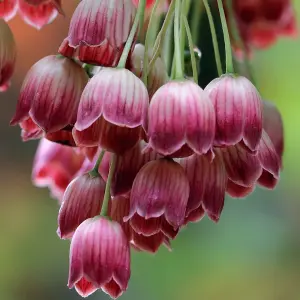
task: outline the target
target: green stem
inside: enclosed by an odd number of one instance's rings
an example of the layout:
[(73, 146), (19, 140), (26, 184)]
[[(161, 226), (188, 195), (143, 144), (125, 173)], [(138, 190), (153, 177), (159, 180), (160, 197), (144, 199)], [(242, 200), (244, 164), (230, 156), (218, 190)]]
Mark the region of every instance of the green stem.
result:
[(145, 86), (147, 86), (148, 74), (149, 58), (148, 53), (151, 35), (151, 29), (152, 29), (154, 25), (154, 21), (156, 18), (156, 11), (160, 0), (156, 0), (155, 4), (152, 10), (148, 27), (146, 35), (145, 44), (145, 50), (143, 64), (143, 68), (142, 81), (144, 82)]
[(105, 150), (102, 150), (100, 153), (98, 158), (95, 164), (93, 169), (90, 171), (90, 175), (93, 177), (95, 177), (99, 176), (99, 167), (101, 163), (105, 153)]
[(219, 9), (222, 26), (224, 38), (225, 45), (226, 59), (226, 73), (234, 73), (233, 61), (232, 54), (232, 52), (230, 38), (227, 23), (223, 5), (222, 2), (222, 0), (217, 0)]
[(172, 1), (169, 7), (168, 12), (165, 19), (160, 31), (158, 35), (157, 36), (153, 49), (153, 56), (149, 64), (148, 73), (149, 75), (149, 72), (153, 67), (156, 60), (159, 56), (162, 48), (162, 43), (164, 39), (168, 28), (173, 18), (173, 14), (175, 9), (175, 4), (176, 0), (172, 0)]
[(201, 16), (202, 4), (200, 0), (196, 0), (198, 1), (194, 1), (192, 16), (191, 30), (193, 39), (195, 45), (198, 45), (199, 37), (199, 25), (201, 18)]
[(166, 31), (166, 36), (163, 42), (162, 52), (163, 60), (165, 64), (167, 71), (168, 75), (170, 73), (172, 61), (173, 59), (173, 26), (169, 26), (167, 32)]
[(248, 73), (249, 79), (253, 82), (251, 83), (255, 84), (255, 79), (253, 75), (252, 67), (247, 54), (246, 47), (244, 41), (241, 36), (239, 28), (236, 21), (235, 14), (233, 10), (232, 0), (226, 0), (226, 5), (228, 13), (229, 24), (231, 33), (232, 33), (232, 37), (236, 45), (242, 50), (243, 54), (244, 62)]
[[(131, 49), (133, 42), (134, 39), (140, 22), (144, 22), (144, 16), (146, 4), (146, 0), (140, 0), (139, 3), (137, 12), (135, 17), (134, 22), (127, 40), (123, 51), (120, 60), (118, 64), (118, 68), (124, 68), (126, 64), (127, 59)], [(142, 28), (143, 24), (143, 23), (140, 24)]]
[(212, 14), (210, 6), (207, 0), (203, 0), (203, 3), (206, 10), (209, 22), (213, 45), (214, 48), (215, 58), (218, 74), (220, 77), (223, 73), (221, 59), (218, 42), (217, 37), (216, 30)]
[(109, 171), (108, 178), (106, 184), (105, 192), (103, 202), (101, 211), (100, 215), (105, 217), (108, 216), (108, 209), (110, 197), (111, 197), (110, 192), (111, 184), (113, 176), (114, 176), (117, 159), (117, 155), (116, 154), (112, 154), (111, 158)]
[(175, 51), (175, 61), (176, 65), (175, 74), (175, 79), (180, 79), (184, 78), (182, 63), (181, 55), (180, 32), (180, 14), (181, 4), (181, 0), (176, 0), (175, 5), (175, 12), (174, 27), (174, 31)]
[(186, 32), (188, 39), (189, 49), (191, 57), (192, 66), (193, 76), (194, 81), (198, 84), (198, 75), (196, 59), (194, 50), (194, 46), (191, 32), (187, 18), (185, 15), (182, 15), (182, 17), (185, 27)]
[(184, 55), (186, 43), (186, 34), (184, 22), (182, 15), (185, 16), (187, 16), (190, 8), (191, 2), (190, 0), (181, 0), (181, 7), (180, 12), (181, 10), (180, 27), (180, 38), (181, 50), (180, 48), (181, 54), (181, 64), (183, 68), (183, 73), (184, 71), (184, 65), (185, 67), (184, 60)]

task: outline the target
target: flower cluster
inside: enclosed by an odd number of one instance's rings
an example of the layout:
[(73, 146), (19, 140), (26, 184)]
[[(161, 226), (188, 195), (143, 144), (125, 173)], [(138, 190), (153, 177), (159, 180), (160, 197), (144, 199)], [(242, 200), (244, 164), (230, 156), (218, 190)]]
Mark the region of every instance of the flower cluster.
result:
[[(72, 17), (68, 34), (59, 48), (59, 54), (47, 56), (39, 61), (29, 70), (21, 89), (16, 111), (11, 121), (11, 126), (19, 124), (23, 141), (40, 139), (33, 167), (32, 178), (34, 185), (49, 188), (52, 196), (59, 200), (58, 237), (71, 241), (70, 254), (69, 288), (75, 288), (80, 295), (86, 297), (100, 288), (114, 298), (119, 297), (127, 288), (130, 275), (130, 249), (154, 253), (163, 245), (170, 249), (172, 240), (191, 222), (198, 222), (206, 215), (215, 223), (220, 219), (227, 194), (234, 198), (242, 198), (252, 193), (257, 185), (270, 189), (276, 188), (282, 166), (283, 144), (283, 126), (280, 113), (274, 105), (261, 99), (259, 92), (250, 80), (234, 72), (228, 31), (222, 1), (218, 0), (226, 47), (226, 73), (220, 68), (219, 76), (202, 89), (197, 82), (198, 75), (193, 42), (187, 17), (189, 9), (181, 7), (182, 0), (166, 1), (166, 13), (155, 5), (155, 1), (111, 0), (81, 0)], [(188, 38), (193, 72), (193, 79), (185, 75), (182, 33), (185, 29)], [(167, 33), (170, 25), (174, 25), (174, 51), (168, 51)], [(14, 59), (6, 44), (0, 45), (1, 53), (7, 62)], [(60, 1), (31, 1), (28, 5), (52, 5), (56, 8), (60, 7)], [(146, 10), (151, 10), (151, 15), (146, 26), (142, 24)], [(157, 18), (164, 19), (160, 32), (156, 32)], [(145, 41), (138, 41), (140, 31), (146, 28)], [(165, 62), (174, 60), (171, 69)], [(21, 0), (16, 4), (21, 9)], [(210, 14), (209, 4), (206, 12)]]

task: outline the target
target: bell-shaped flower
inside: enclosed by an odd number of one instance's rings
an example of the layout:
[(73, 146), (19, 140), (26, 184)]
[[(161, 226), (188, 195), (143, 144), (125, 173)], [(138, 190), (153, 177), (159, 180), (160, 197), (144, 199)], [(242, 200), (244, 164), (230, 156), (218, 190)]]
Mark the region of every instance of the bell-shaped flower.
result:
[(226, 189), (227, 181), (227, 174), (222, 155), (219, 149), (215, 149), (215, 158), (211, 161), (210, 157), (206, 155), (194, 155), (180, 160), (180, 163), (185, 170), (187, 178), (189, 179), (190, 187), (190, 193), (186, 211), (186, 217), (188, 221), (191, 214), (191, 221), (195, 223), (195, 215), (197, 211), (200, 220), (202, 219), (203, 215), (202, 211), (206, 212), (209, 217), (214, 221), (218, 221), (223, 209)]
[(129, 215), (123, 220), (129, 221), (135, 232), (148, 236), (161, 232), (171, 238), (176, 236), (177, 232), (184, 223), (186, 208), (189, 196), (190, 189), (188, 180), (182, 167), (177, 163), (169, 159), (159, 159), (148, 163), (141, 169), (135, 178), (131, 192)]
[(68, 185), (64, 194), (58, 217), (58, 235), (63, 239), (70, 238), (78, 226), (84, 221), (89, 218), (92, 218), (100, 214), (106, 185), (104, 181), (99, 174), (87, 173), (76, 178)]
[(41, 29), (45, 25), (49, 24), (57, 17), (58, 13), (63, 13), (61, 6), (61, 0), (18, 0), (18, 11), (22, 19), (27, 23), (33, 27), (37, 29)]
[(73, 148), (67, 146), (63, 146), (49, 141), (43, 138), (40, 142), (36, 152), (33, 164), (32, 176), (32, 180), (35, 186), (42, 187), (48, 187), (53, 195), (54, 196), (61, 200), (64, 192), (68, 185), (81, 167), (84, 160), (84, 156)]
[(72, 239), (70, 249), (70, 262), (68, 287), (71, 288), (75, 287), (77, 291), (81, 296), (86, 297), (96, 290), (101, 288), (105, 292), (113, 298), (119, 297), (127, 288), (130, 275), (130, 248), (125, 234), (120, 224), (103, 217), (95, 217), (95, 218), (84, 221), (76, 230)]
[(13, 18), (16, 14), (18, 10), (18, 1), (20, 0), (3, 0), (1, 1), (0, 2), (0, 18), (6, 20), (4, 21), (8, 21)]
[(29, 118), (37, 125), (47, 133), (52, 133), (70, 126), (74, 125), (76, 121), (78, 106), (81, 94), (85, 86), (88, 81), (88, 77), (84, 70), (77, 64), (69, 59), (52, 55), (44, 58), (37, 62), (29, 71), (23, 83), (20, 94), (15, 115), (11, 121), (11, 125), (15, 125)]
[[(158, 57), (155, 62), (153, 67), (149, 72), (147, 85), (147, 89), (149, 94), (149, 98), (151, 99), (155, 92), (163, 85), (168, 81), (168, 76), (167, 72), (166, 67), (162, 59)], [(130, 57), (130, 69), (137, 77), (141, 78), (143, 74), (144, 57), (145, 49), (144, 45), (140, 44), (136, 44), (134, 49)], [(148, 55), (149, 61), (152, 57), (152, 54), (150, 50)]]
[[(10, 84), (10, 80), (13, 74), (15, 66), (16, 56), (16, 44), (14, 39), (13, 34), (8, 25), (4, 20), (0, 19), (0, 92), (6, 91)], [(0, 3), (0, 7), (4, 4)]]
[[(117, 196), (122, 195), (128, 193), (131, 189), (135, 178), (138, 173), (143, 166), (150, 161), (160, 158), (162, 157), (152, 150), (147, 148), (146, 142), (141, 141), (135, 146), (126, 152), (122, 155), (118, 156), (115, 170), (111, 185), (111, 196)], [(101, 164), (99, 170), (103, 178), (107, 178), (108, 173), (111, 154), (106, 152), (104, 156)]]
[(122, 69), (105, 68), (95, 75), (89, 82), (84, 90), (80, 101), (76, 123), (74, 127), (73, 134), (75, 140), (78, 146), (89, 147), (99, 146), (106, 150), (120, 154), (125, 152), (136, 145), (140, 138), (140, 133), (148, 112), (149, 100), (147, 89), (141, 80), (128, 70)]
[(257, 150), (262, 134), (262, 125), (263, 121), (262, 116), (262, 103), (260, 95), (254, 85), (245, 77), (226, 74), (212, 81), (205, 89), (205, 90), (209, 95), (215, 109), (216, 115), (216, 133), (214, 143), (215, 146), (232, 146), (242, 141), (252, 151)]
[(78, 5), (72, 17), (69, 29), (69, 34), (60, 47), (59, 52), (65, 56), (74, 56), (77, 52), (80, 61), (92, 64), (107, 66), (116, 66), (120, 58), (131, 29), (134, 19), (136, 13), (136, 9), (131, 0), (83, 0)]
[(149, 110), (147, 131), (149, 139), (149, 146), (162, 155), (176, 157), (183, 157), (188, 156), (194, 153), (201, 154), (205, 154), (211, 149), (215, 133), (215, 114), (213, 106), (206, 93), (198, 85), (191, 81), (186, 80), (184, 81), (171, 81), (160, 88), (154, 95), (151, 100)]

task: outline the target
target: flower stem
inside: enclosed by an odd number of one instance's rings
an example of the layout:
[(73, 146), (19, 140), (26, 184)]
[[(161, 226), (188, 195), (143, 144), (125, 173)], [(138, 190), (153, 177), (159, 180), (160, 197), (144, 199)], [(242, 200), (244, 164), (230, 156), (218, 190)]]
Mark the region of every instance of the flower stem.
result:
[(226, 0), (226, 5), (228, 13), (229, 24), (230, 30), (232, 34), (233, 39), (236, 45), (242, 50), (243, 54), (244, 63), (246, 67), (248, 73), (249, 79), (253, 82), (251, 83), (255, 84), (255, 79), (253, 75), (252, 67), (247, 54), (245, 43), (241, 36), (240, 32), (233, 9), (232, 0)]
[(198, 84), (198, 75), (196, 59), (194, 49), (193, 39), (192, 36), (188, 21), (186, 16), (182, 14), (182, 18), (184, 23), (186, 32), (188, 39), (189, 49), (191, 57), (192, 66), (193, 76), (194, 81)]
[[(134, 22), (127, 40), (123, 51), (120, 60), (118, 64), (118, 68), (124, 68), (126, 64), (128, 56), (130, 52), (134, 39), (135, 38), (139, 23), (144, 21), (144, 16), (146, 4), (146, 0), (140, 0), (139, 3), (137, 12), (135, 17)], [(143, 24), (143, 23), (139, 24), (142, 28)]]
[(175, 5), (175, 12), (174, 27), (174, 31), (175, 51), (175, 79), (180, 79), (184, 78), (182, 63), (181, 55), (180, 26), (180, 14), (181, 4), (181, 0), (176, 0)]
[(156, 60), (159, 56), (162, 48), (163, 42), (164, 39), (168, 28), (173, 18), (173, 14), (175, 9), (175, 4), (176, 0), (172, 0), (172, 1), (169, 7), (167, 14), (160, 31), (158, 35), (157, 36), (153, 49), (153, 56), (149, 64), (148, 73), (149, 75), (149, 72), (153, 67)]
[(226, 73), (234, 73), (234, 72), (232, 53), (230, 38), (227, 23), (223, 5), (222, 0), (217, 0), (218, 4), (219, 11), (222, 25), (223, 32), (225, 45), (226, 59)]
[(104, 156), (105, 152), (105, 150), (102, 150), (100, 153), (98, 158), (95, 164), (93, 169), (90, 171), (90, 175), (93, 177), (95, 177), (99, 176), (99, 172), (98, 170)]
[(100, 215), (105, 217), (108, 216), (108, 209), (110, 197), (110, 191), (112, 179), (114, 175), (115, 171), (116, 163), (117, 159), (117, 155), (116, 154), (112, 154), (111, 158), (109, 171), (108, 178), (106, 184), (105, 192), (103, 202), (101, 211)]
[(221, 60), (218, 42), (217, 37), (216, 30), (212, 14), (210, 6), (207, 0), (203, 0), (203, 3), (205, 7), (207, 14), (209, 22), (213, 45), (214, 49), (216, 66), (217, 66), (218, 75), (221, 76), (223, 73), (222, 65)]
[(156, 1), (152, 10), (148, 27), (145, 40), (145, 50), (143, 62), (143, 69), (142, 80), (145, 85), (146, 86), (147, 86), (148, 74), (149, 58), (148, 53), (150, 41), (151, 33), (151, 29), (152, 29), (154, 25), (154, 21), (156, 18), (156, 11), (160, 0), (156, 0)]
[(193, 9), (192, 14), (191, 29), (193, 40), (195, 45), (198, 45), (199, 37), (199, 24), (201, 19), (202, 3), (202, 2), (198, 0), (199, 1), (194, 1)]

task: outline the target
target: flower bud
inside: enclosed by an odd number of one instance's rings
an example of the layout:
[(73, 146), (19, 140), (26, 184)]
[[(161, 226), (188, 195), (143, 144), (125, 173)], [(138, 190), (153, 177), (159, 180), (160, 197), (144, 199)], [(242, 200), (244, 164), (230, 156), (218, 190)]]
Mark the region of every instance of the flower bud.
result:
[(88, 77), (83, 69), (77, 64), (71, 60), (51, 55), (42, 59), (33, 66), (28, 73), (23, 83), (15, 115), (11, 121), (11, 125), (14, 125), (25, 120), (30, 116), (35, 123), (47, 133), (55, 132), (70, 125), (74, 125), (76, 121), (78, 106), (81, 94), (88, 80)]
[(74, 179), (68, 186), (64, 194), (58, 217), (58, 235), (63, 239), (70, 238), (78, 226), (84, 221), (89, 218), (92, 218), (100, 214), (105, 190), (105, 183), (102, 177), (87, 173)]
[[(158, 57), (155, 62), (153, 68), (149, 71), (148, 80), (148, 84), (147, 88), (148, 90), (150, 100), (155, 92), (163, 85), (168, 81), (168, 76), (166, 68), (162, 59)], [(145, 49), (144, 45), (140, 44), (137, 44), (134, 49), (130, 58), (130, 69), (137, 77), (141, 78), (143, 74), (143, 64)], [(151, 51), (149, 51), (148, 57), (149, 61), (152, 57)]]
[(119, 297), (127, 288), (130, 275), (130, 250), (128, 242), (120, 224), (102, 217), (95, 217), (95, 218), (84, 221), (76, 230), (71, 242), (70, 253), (70, 262), (68, 288), (75, 287), (77, 291), (81, 296), (85, 297), (94, 292), (95, 290), (100, 288), (114, 298)]
[(202, 154), (206, 153), (211, 149), (215, 131), (215, 115), (213, 107), (206, 93), (197, 85), (191, 81), (172, 81), (161, 87), (155, 94), (150, 103), (148, 118), (148, 126), (147, 130), (149, 138), (149, 146), (162, 155), (175, 157), (188, 156), (194, 152), (198, 154)]
[(10, 80), (12, 76), (15, 67), (16, 55), (16, 46), (14, 38), (12, 33), (9, 27), (5, 21), (0, 19), (0, 91), (6, 91), (10, 84)]
[(140, 138), (140, 132), (147, 115), (149, 100), (148, 94), (145, 86), (141, 80), (136, 77), (133, 73), (125, 69), (118, 69), (106, 68), (95, 75), (89, 82), (84, 90), (80, 101), (76, 123), (73, 132), (74, 138), (78, 146), (84, 146), (89, 147), (98, 146), (109, 151), (121, 154), (135, 146)]
[(43, 138), (39, 143), (34, 160), (32, 174), (32, 180), (34, 184), (39, 187), (48, 187), (53, 195), (58, 198), (61, 199), (66, 188), (75, 175), (81, 167), (84, 160), (84, 156), (80, 152), (76, 152), (73, 148), (53, 143)]
[(65, 56), (73, 56), (77, 50), (80, 61), (92, 64), (107, 66), (116, 66), (120, 58), (131, 29), (135, 16), (136, 10), (131, 0), (83, 0), (78, 5), (72, 17), (69, 29), (69, 34), (60, 47), (59, 52)]
[(248, 148), (252, 151), (257, 150), (262, 134), (262, 102), (259, 93), (251, 82), (244, 77), (240, 76), (236, 77), (232, 75), (224, 75), (212, 81), (205, 89), (205, 90), (209, 95), (215, 109), (216, 115), (216, 134), (214, 142), (214, 145), (223, 147), (224, 146), (231, 146), (243, 141)]

